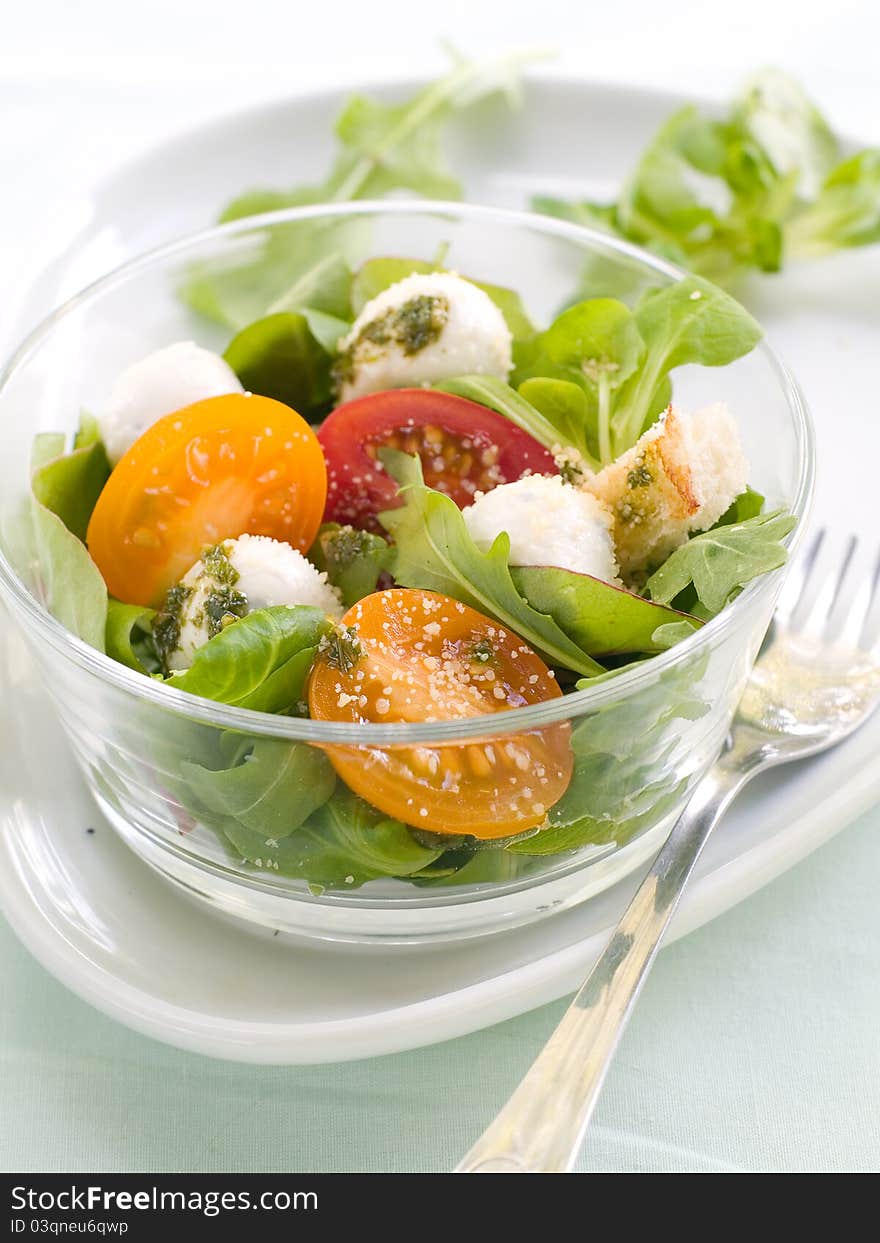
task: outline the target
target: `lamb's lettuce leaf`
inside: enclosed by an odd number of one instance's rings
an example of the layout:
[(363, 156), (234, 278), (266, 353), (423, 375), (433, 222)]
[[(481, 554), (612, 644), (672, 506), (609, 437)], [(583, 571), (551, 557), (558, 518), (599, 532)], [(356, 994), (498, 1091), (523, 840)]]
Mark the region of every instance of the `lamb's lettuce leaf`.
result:
[(714, 528), (694, 537), (673, 552), (664, 563), (648, 580), (646, 591), (652, 600), (661, 604), (672, 604), (692, 583), (698, 599), (709, 617), (717, 614), (739, 593), (743, 586), (755, 578), (783, 566), (787, 558), (787, 551), (783, 541), (796, 524), (796, 518), (782, 510)]
[(664, 650), (670, 645), (668, 626), (677, 625), (676, 641), (700, 628), (702, 623), (696, 619), (593, 577), (552, 566), (536, 567), (511, 567), (511, 576), (518, 591), (533, 608), (552, 617), (562, 630), (584, 651), (597, 658), (621, 654), (649, 654)]
[(614, 203), (569, 202), (547, 198), (534, 199), (533, 209), (617, 234), (718, 283), (732, 285), (748, 270), (778, 272), (788, 261), (814, 257), (844, 247), (869, 244), (880, 240), (880, 151), (871, 148), (846, 158), (828, 124), (795, 81), (776, 71), (766, 70), (751, 79), (724, 118), (708, 116), (692, 105), (681, 109), (664, 122), (647, 147)]
[(509, 538), (502, 532), (487, 553), (480, 550), (470, 537), (462, 513), (451, 498), (424, 485), (419, 457), (388, 449), (379, 453), (386, 470), (398, 482), (402, 505), (378, 516), (395, 541), (391, 573), (398, 584), (441, 592), (499, 620), (553, 664), (588, 676), (602, 671), (600, 666), (570, 639), (551, 617), (532, 608), (517, 591), (508, 563)]

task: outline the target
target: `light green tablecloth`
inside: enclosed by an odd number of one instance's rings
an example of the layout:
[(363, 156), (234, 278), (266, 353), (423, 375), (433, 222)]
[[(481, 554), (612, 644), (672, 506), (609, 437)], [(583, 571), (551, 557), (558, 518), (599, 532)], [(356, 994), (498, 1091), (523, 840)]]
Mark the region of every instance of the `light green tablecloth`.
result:
[[(804, 863), (725, 916), (662, 953), (613, 1067), (580, 1163), (583, 1170), (689, 1171), (714, 1170), (876, 1170), (880, 1164), (880, 928), (880, 812), (879, 807)], [(231, 1171), (235, 1172), (442, 1171), (451, 1167), (503, 1102), (552, 1028), (561, 1003), (443, 1046), (353, 1064), (289, 1069), (230, 1065), (178, 1052), (129, 1032), (93, 1011), (49, 977), (1, 926), (0, 947), (4, 999), (0, 1016), (0, 1163), (6, 1171)]]

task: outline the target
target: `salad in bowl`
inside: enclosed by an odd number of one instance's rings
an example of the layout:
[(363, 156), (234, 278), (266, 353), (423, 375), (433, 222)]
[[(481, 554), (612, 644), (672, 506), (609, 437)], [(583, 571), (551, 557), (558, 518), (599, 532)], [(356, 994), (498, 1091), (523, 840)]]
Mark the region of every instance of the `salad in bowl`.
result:
[[(727, 293), (618, 242), (559, 221), (455, 205), (368, 205), (295, 210), (218, 229), (123, 268), (57, 314), (11, 361), (0, 397), (0, 418), (23, 458), (23, 402), (41, 413), (28, 471), (4, 512), (2, 578), (96, 798), (127, 841), (156, 867), (225, 910), (265, 924), (325, 936), (391, 939), (462, 935), (522, 922), (600, 890), (654, 849), (716, 751), (775, 602), (779, 576), (809, 492), (808, 432), (795, 388), (763, 343), (758, 325)], [(308, 278), (292, 273), (295, 291), (225, 333), (205, 300), (193, 317), (193, 290), (253, 288), (270, 255), (282, 265), (294, 239), (319, 251)], [(595, 295), (572, 300), (567, 276), (588, 261), (595, 266)], [(78, 346), (72, 394), (49, 379)]]

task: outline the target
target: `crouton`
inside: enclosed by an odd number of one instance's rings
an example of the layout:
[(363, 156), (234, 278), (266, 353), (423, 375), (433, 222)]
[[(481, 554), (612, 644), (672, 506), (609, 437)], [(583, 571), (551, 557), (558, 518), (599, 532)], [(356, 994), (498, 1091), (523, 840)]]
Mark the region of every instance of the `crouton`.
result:
[(659, 564), (692, 533), (712, 526), (747, 485), (748, 467), (735, 421), (725, 405), (717, 404), (691, 415), (668, 409), (631, 449), (582, 485), (607, 505), (614, 517), (613, 538), (621, 573), (626, 581), (638, 581)]

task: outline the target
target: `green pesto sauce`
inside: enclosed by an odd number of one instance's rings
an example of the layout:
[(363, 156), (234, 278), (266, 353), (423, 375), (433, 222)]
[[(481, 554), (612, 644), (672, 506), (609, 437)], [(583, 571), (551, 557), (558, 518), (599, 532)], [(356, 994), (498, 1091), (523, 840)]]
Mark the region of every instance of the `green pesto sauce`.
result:
[(483, 637), (473, 644), (470, 649), (469, 654), (471, 661), (484, 665), (488, 665), (492, 662), (495, 655), (495, 649), (491, 640), (487, 637)]
[(206, 550), (201, 557), (205, 572), (221, 584), (232, 587), (238, 582), (240, 575), (231, 562), (227, 552), (226, 545), (221, 543)]
[(152, 634), (154, 646), (162, 667), (167, 669), (169, 657), (179, 645), (182, 612), (193, 593), (193, 588), (179, 583), (168, 590), (163, 606), (153, 621)]
[(213, 637), (231, 623), (245, 616), (249, 609), (247, 597), (242, 593), (227, 585), (221, 585), (209, 593), (205, 600), (203, 611), (194, 619), (197, 626), (205, 623), (209, 636)]
[(348, 348), (337, 360), (333, 368), (333, 377), (337, 386), (354, 381), (359, 363), (369, 360), (372, 353), (370, 347), (396, 345), (406, 357), (410, 357), (420, 352), (439, 338), (448, 320), (449, 304), (447, 297), (436, 295), (419, 295), (388, 311), (365, 325)]
[(206, 549), (201, 558), (203, 569), (197, 584), (189, 585), (179, 583), (169, 589), (162, 608), (154, 620), (152, 634), (157, 655), (164, 669), (168, 671), (170, 658), (179, 645), (184, 612), (196, 591), (196, 586), (208, 585), (203, 604), (192, 617), (193, 625), (206, 629), (209, 639), (249, 612), (249, 603), (245, 594), (235, 589), (240, 575), (229, 559), (226, 545), (222, 543)]
[(355, 627), (339, 625), (329, 634), (322, 637), (317, 650), (329, 666), (346, 673), (353, 669), (361, 658), (363, 653)]
[(627, 484), (630, 489), (635, 489), (649, 486), (653, 481), (653, 476), (651, 472), (645, 464), (643, 461), (629, 471), (627, 477)]
[(328, 568), (335, 570), (344, 570), (363, 556), (370, 553), (376, 540), (369, 532), (346, 525), (329, 534), (322, 541), (322, 549)]

